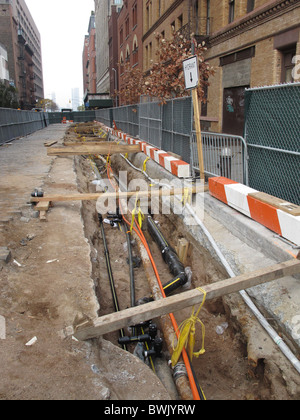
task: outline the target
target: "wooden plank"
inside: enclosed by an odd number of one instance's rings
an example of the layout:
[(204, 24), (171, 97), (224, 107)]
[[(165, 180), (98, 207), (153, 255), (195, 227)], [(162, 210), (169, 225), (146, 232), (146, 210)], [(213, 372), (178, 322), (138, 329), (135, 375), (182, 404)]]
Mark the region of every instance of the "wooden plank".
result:
[(38, 202), (35, 207), (35, 211), (36, 210), (41, 212), (42, 211), (48, 211), (48, 210), (50, 206), (50, 201), (48, 200), (49, 201)]
[(300, 214), (300, 206), (297, 205), (286, 201), (282, 199), (272, 196), (263, 192), (258, 192), (256, 193), (250, 193), (249, 196), (254, 198), (262, 202), (270, 205), (274, 207), (290, 214), (294, 216), (299, 216)]
[(96, 154), (105, 155), (111, 155), (117, 153), (137, 153), (141, 151), (140, 146), (138, 145), (124, 145), (113, 143), (105, 142), (107, 143), (100, 144), (96, 146), (87, 146), (75, 147), (67, 146), (69, 147), (51, 148), (47, 149), (47, 156), (64, 156), (85, 155), (98, 155)]
[(47, 221), (47, 218), (46, 211), (40, 211), (40, 220), (43, 221)]
[(52, 142), (48, 142), (44, 143), (45, 148), (46, 147), (50, 147), (55, 144), (59, 142), (57, 141), (50, 141)]
[(192, 94), (194, 113), (195, 124), (197, 141), (197, 146), (199, 165), (200, 174), (200, 178), (204, 180), (205, 178), (203, 153), (202, 142), (201, 125), (200, 121), (199, 100), (197, 90), (197, 88), (193, 89), (192, 90)]
[(76, 142), (66, 141), (64, 142), (64, 146), (69, 147), (69, 146), (73, 147), (82, 146), (97, 146), (101, 144), (107, 140), (100, 140), (98, 141), (82, 141)]
[[(145, 304), (137, 307), (131, 308), (95, 319), (79, 326), (75, 327), (75, 337), (80, 340), (85, 340), (101, 336), (105, 334), (149, 320), (170, 313), (175, 313), (185, 308), (200, 304), (203, 299), (203, 293), (197, 289)], [(293, 259), (273, 266), (261, 269), (249, 274), (245, 274), (209, 285), (202, 286), (207, 293), (206, 300), (210, 300), (216, 298), (243, 290), (287, 276), (294, 275), (300, 272), (300, 260)]]
[[(115, 192), (78, 194), (52, 195), (46, 195), (43, 197), (31, 197), (31, 202), (46, 202), (79, 201), (92, 201), (100, 199), (98, 198), (103, 198), (107, 199), (111, 198), (120, 199), (127, 199), (136, 196), (137, 192), (140, 198), (147, 197), (157, 197), (179, 195), (183, 195), (185, 190), (180, 188), (171, 190), (164, 188), (165, 189), (156, 190), (150, 189), (147, 191)], [(200, 193), (206, 190), (206, 186), (200, 186), (191, 188), (191, 193)]]
[(188, 253), (189, 243), (185, 238), (182, 238), (178, 240), (178, 244), (176, 248), (176, 251), (179, 259), (183, 265), (186, 265), (186, 261)]

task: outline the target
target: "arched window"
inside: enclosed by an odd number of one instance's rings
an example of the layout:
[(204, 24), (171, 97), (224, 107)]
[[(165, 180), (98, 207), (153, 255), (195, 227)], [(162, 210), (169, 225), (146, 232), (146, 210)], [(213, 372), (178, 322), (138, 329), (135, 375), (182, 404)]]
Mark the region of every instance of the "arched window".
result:
[(126, 56), (125, 60), (127, 64), (130, 60), (130, 49), (128, 44), (127, 43), (126, 50)]
[(120, 59), (120, 74), (122, 75), (124, 72), (124, 59), (123, 52), (121, 52)]
[(133, 57), (133, 65), (139, 64), (138, 63), (138, 42), (137, 37), (135, 34), (133, 41), (132, 53)]

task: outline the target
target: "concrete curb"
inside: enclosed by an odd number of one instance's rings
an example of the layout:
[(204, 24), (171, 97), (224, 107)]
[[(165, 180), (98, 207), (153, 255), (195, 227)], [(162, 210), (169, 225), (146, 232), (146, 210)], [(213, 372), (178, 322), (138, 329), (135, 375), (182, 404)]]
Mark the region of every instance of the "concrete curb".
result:
[(271, 230), (286, 239), (299, 246), (300, 244), (300, 216), (295, 216), (262, 201), (258, 198), (251, 196), (249, 196), (259, 192), (259, 191), (238, 183), (229, 179), (222, 177), (209, 178), (209, 190), (211, 195), (221, 201)]

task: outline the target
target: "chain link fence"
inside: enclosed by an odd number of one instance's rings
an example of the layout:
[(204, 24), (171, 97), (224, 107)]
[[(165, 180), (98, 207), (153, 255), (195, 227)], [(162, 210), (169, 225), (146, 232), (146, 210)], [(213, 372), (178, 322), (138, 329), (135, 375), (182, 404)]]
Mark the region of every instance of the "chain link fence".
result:
[(182, 157), (185, 162), (191, 163), (190, 137), (193, 127), (193, 105), (191, 96), (168, 101), (162, 108), (162, 149), (168, 152), (174, 153)]
[(300, 206), (300, 83), (289, 84), (261, 88), (247, 89), (245, 95), (245, 138), (247, 143), (249, 158), (249, 186)]
[(162, 149), (162, 127), (163, 123), (162, 118), (162, 105), (161, 107), (157, 101), (151, 101), (151, 98), (143, 97), (143, 101), (139, 105), (139, 137), (144, 140), (148, 139), (147, 140), (148, 143), (158, 148)]
[(49, 125), (48, 113), (29, 111), (23, 111), (12, 109), (0, 108), (0, 144), (4, 144), (17, 138), (25, 136), (42, 129), (48, 125)]
[(147, 97), (142, 97), (140, 104), (133, 106), (125, 106), (103, 110), (96, 110), (96, 119), (102, 122), (108, 126), (113, 128), (113, 120), (118, 128), (132, 136), (137, 137), (156, 147), (166, 151), (178, 154), (185, 161), (190, 163), (191, 159), (190, 146), (190, 134), (192, 129), (193, 119), (193, 110), (191, 97), (180, 98), (169, 100), (163, 106), (159, 102)]
[(91, 110), (87, 111), (81, 111), (59, 112), (51, 112), (47, 114), (49, 119), (49, 123), (52, 124), (60, 124), (65, 116), (68, 121), (72, 121), (75, 123), (82, 123), (87, 122), (94, 121), (96, 117), (95, 112), (94, 110)]

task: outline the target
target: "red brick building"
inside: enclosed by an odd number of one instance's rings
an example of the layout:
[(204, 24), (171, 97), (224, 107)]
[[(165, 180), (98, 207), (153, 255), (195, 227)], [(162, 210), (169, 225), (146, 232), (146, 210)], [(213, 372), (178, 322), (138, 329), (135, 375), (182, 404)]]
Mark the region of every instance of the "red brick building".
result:
[[(122, 8), (119, 14), (117, 22), (118, 22), (118, 42), (119, 48), (118, 52), (119, 74), (119, 90), (124, 82), (122, 77), (125, 63), (129, 63), (133, 67), (138, 67), (143, 69), (143, 47), (142, 43), (143, 31), (143, 3), (139, 0), (125, 0)], [(122, 100), (120, 97), (120, 104), (122, 104)]]
[[(118, 36), (118, 14), (119, 6), (115, 5), (111, 5), (111, 15), (109, 19), (108, 25), (109, 35), (109, 66), (110, 88), (110, 94), (111, 98), (115, 98), (115, 93), (119, 87), (119, 69), (118, 65), (119, 59)], [(118, 96), (115, 99), (115, 106), (119, 105)]]
[(89, 41), (89, 37), (87, 34), (85, 37), (84, 44), (82, 60), (83, 70), (83, 90), (84, 96), (86, 92), (88, 92), (89, 87), (89, 83), (88, 64), (88, 55)]
[(0, 39), (7, 52), (8, 60), (8, 69), (11, 81), (18, 91), (20, 106), (23, 109), (29, 110), (36, 106), (36, 102), (44, 98), (43, 76), (41, 52), (41, 41), (40, 34), (36, 25), (24, 0), (14, 0), (6, 1), (0, 1)]
[(89, 23), (88, 31), (88, 35), (85, 36), (84, 46), (83, 53), (83, 87), (84, 97), (88, 93), (97, 93), (96, 84), (96, 51), (95, 38), (96, 34), (95, 25), (95, 16), (93, 12), (92, 12)]

